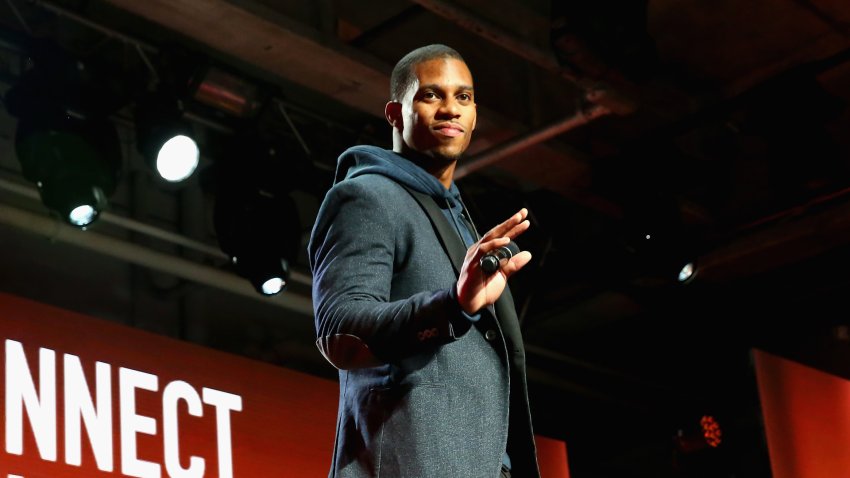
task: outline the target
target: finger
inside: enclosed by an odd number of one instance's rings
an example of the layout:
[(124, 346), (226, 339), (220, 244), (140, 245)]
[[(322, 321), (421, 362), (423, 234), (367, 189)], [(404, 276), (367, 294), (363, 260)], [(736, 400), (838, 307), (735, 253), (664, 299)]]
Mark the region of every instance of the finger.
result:
[(485, 255), (489, 253), (507, 245), (510, 243), (510, 239), (506, 237), (499, 237), (485, 242), (481, 242), (478, 248), (478, 252), (479, 252), (481, 256)]
[(522, 209), (502, 223), (496, 226), (485, 234), (482, 240), (489, 240), (493, 238), (503, 236), (515, 226), (526, 219), (528, 212), (526, 208), (522, 208)]
[(528, 213), (527, 209), (523, 208), (522, 209), (505, 221), (491, 230), (490, 233), (494, 233), (494, 237), (504, 236), (511, 230), (526, 220)]
[(528, 251), (523, 251), (512, 257), (502, 268), (502, 270), (505, 274), (507, 278), (508, 277), (521, 269), (527, 264), (529, 263), (532, 257), (531, 253)]
[(505, 232), (504, 236), (509, 238), (514, 239), (520, 235), (527, 230), (530, 226), (530, 221), (524, 220), (515, 226), (506, 233)]

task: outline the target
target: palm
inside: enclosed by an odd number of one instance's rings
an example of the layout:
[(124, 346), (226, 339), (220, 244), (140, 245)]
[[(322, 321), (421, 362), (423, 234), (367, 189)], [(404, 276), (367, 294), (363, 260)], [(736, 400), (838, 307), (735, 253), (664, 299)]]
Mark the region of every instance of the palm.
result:
[(506, 221), (492, 229), (468, 249), (458, 282), (458, 298), (462, 308), (468, 313), (473, 314), (483, 308), (496, 302), (504, 290), (509, 276), (520, 269), (531, 260), (531, 254), (526, 251), (520, 252), (507, 261), (503, 261), (501, 268), (492, 274), (488, 275), (483, 272), (480, 266), (481, 257), (507, 244), (526, 230), (529, 226), (529, 222), (525, 220), (528, 211), (523, 209)]

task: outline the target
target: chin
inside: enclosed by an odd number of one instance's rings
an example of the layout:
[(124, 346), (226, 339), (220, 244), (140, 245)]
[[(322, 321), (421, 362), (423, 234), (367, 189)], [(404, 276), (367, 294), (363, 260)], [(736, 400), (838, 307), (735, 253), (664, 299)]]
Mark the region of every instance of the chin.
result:
[(438, 150), (433, 152), (432, 156), (443, 159), (447, 161), (456, 161), (460, 159), (463, 155), (463, 151), (453, 150)]

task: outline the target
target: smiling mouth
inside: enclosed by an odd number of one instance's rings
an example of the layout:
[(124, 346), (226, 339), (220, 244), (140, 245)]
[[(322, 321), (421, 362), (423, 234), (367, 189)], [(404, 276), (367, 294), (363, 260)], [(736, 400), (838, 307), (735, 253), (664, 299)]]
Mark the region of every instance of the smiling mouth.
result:
[(438, 134), (449, 137), (456, 137), (464, 134), (464, 131), (458, 127), (450, 126), (441, 126), (434, 129)]

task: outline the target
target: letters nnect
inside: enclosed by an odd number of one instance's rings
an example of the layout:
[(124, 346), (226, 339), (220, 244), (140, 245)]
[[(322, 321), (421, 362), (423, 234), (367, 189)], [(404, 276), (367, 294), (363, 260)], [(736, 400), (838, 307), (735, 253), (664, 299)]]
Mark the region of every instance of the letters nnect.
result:
[[(157, 375), (122, 367), (118, 371), (118, 405), (113, 404), (111, 364), (100, 362), (95, 363), (95, 383), (93, 389), (87, 382), (80, 359), (76, 355), (64, 354), (62, 363), (63, 383), (65, 464), (81, 466), (81, 451), (84, 428), (93, 452), (95, 464), (100, 471), (113, 472), (113, 409), (118, 408), (120, 451), (120, 471), (123, 475), (142, 478), (162, 478), (162, 464), (169, 478), (203, 478), (207, 464), (203, 457), (190, 456), (186, 468), (181, 464), (179, 432), (178, 403), (183, 400), (191, 416), (203, 417), (205, 404), (215, 408), (218, 478), (233, 478), (231, 412), (242, 411), (242, 396), (204, 387), (199, 392), (187, 382), (178, 380), (167, 383), (162, 390), (162, 435), (164, 464), (143, 460), (138, 457), (137, 434), (157, 435), (157, 420), (140, 414), (136, 410), (136, 391), (159, 392), (160, 386)], [(28, 417), (40, 457), (45, 460), (57, 462), (57, 367), (55, 351), (40, 347), (38, 357), (38, 384), (37, 388), (21, 343), (13, 340), (5, 340), (5, 449), (9, 454), (23, 455), (24, 414)]]

